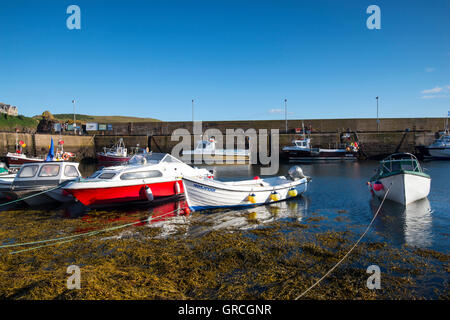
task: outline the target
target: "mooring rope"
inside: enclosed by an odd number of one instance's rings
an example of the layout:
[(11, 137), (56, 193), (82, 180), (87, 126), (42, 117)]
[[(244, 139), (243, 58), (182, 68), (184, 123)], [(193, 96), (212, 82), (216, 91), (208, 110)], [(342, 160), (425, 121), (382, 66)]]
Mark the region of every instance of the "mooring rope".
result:
[(54, 245), (60, 244), (73, 241), (76, 238), (81, 237), (92, 236), (104, 232), (116, 230), (140, 223), (150, 222), (155, 219), (158, 218), (158, 219), (165, 216), (178, 211), (182, 209), (180, 208), (174, 210), (154, 218), (151, 216), (145, 219), (121, 225), (93, 231), (80, 234), (76, 235), (62, 237), (29, 242), (16, 244), (12, 244), (4, 245), (0, 246), (0, 249), (30, 245), (52, 242), (48, 244), (20, 250), (16, 251), (10, 252), (10, 254), (14, 254), (22, 252), (29, 251), (49, 246)]
[(62, 187), (62, 185), (59, 185), (53, 188), (47, 189), (41, 192), (35, 194), (11, 201), (6, 203), (0, 204), (0, 207), (6, 206), (14, 203), (18, 202), (34, 197), (51, 191), (56, 190)]
[(317, 285), (324, 279), (336, 268), (343, 262), (346, 258), (356, 247), (366, 234), (375, 220), (380, 210), (393, 183), (391, 182), (374, 216), (364, 232), (351, 248), (344, 256), (341, 260), (340, 260), (323, 276), (310, 287), (301, 294), (294, 299), (297, 300), (301, 298)]

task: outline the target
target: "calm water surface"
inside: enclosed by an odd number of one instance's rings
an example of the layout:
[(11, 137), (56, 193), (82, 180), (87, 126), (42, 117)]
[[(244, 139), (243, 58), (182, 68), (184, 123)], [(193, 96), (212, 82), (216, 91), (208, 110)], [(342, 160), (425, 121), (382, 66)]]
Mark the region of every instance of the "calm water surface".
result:
[[(373, 217), (380, 204), (380, 200), (372, 197), (366, 184), (379, 164), (375, 161), (360, 161), (362, 162), (330, 163), (300, 164), (305, 174), (313, 178), (303, 197), (284, 202), (255, 208), (214, 213), (207, 212), (195, 213), (190, 219), (206, 220), (214, 225), (209, 228), (218, 229), (230, 227), (251, 228), (246, 217), (251, 211), (262, 224), (279, 219), (295, 219), (301, 221), (319, 215), (326, 218), (320, 225), (320, 230), (344, 231), (350, 229), (358, 234), (362, 233)], [(416, 202), (405, 207), (387, 200), (383, 206), (371, 230), (366, 236), (367, 241), (384, 241), (396, 246), (408, 245), (438, 250), (445, 253), (449, 252), (450, 219), (448, 214), (450, 210), (450, 162), (437, 161), (421, 163), (425, 170), (432, 178), (430, 195), (425, 199)], [(260, 175), (259, 166), (241, 165), (239, 166), (225, 166), (207, 167), (215, 170), (216, 179), (221, 180), (243, 179)], [(154, 212), (162, 212), (172, 210), (176, 205), (172, 203), (150, 209)], [(278, 175), (286, 175), (292, 164), (281, 164)], [(96, 169), (92, 166), (85, 166), (80, 168), (83, 174), (88, 175)], [(202, 233), (197, 228), (191, 231), (192, 235)], [(139, 209), (146, 215), (149, 209)], [(127, 214), (126, 209), (123, 214)]]

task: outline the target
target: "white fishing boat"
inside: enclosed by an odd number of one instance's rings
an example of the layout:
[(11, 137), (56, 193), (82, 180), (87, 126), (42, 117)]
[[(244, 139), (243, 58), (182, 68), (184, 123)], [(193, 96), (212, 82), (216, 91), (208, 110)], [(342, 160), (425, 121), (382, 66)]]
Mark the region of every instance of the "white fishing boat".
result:
[(78, 169), (79, 163), (58, 161), (51, 161), (47, 162), (40, 162), (23, 164), (14, 179), (4, 180), (0, 179), (0, 191), (4, 197), (11, 199), (21, 199), (30, 206), (42, 205), (55, 202), (65, 202), (74, 200), (72, 196), (63, 190), (62, 186), (67, 183), (80, 177), (81, 175)]
[(369, 188), (378, 198), (383, 198), (388, 190), (387, 199), (406, 205), (423, 198), (427, 197), (430, 191), (431, 178), (428, 174), (424, 173), (420, 163), (414, 155), (407, 153), (397, 153), (390, 156), (381, 161), (376, 174), (370, 179)]
[(201, 158), (204, 162), (212, 164), (212, 163), (219, 164), (229, 164), (242, 163), (240, 164), (250, 163), (251, 160), (250, 155), (251, 155), (250, 150), (246, 149), (216, 149), (216, 142), (214, 137), (212, 137), (208, 140), (202, 140), (197, 142), (197, 147), (193, 150), (183, 150), (182, 154), (185, 158), (185, 156), (191, 156), (190, 159), (192, 162), (197, 157)]
[(183, 177), (183, 182), (185, 187), (186, 199), (190, 208), (195, 211), (209, 209), (232, 207), (242, 207), (258, 205), (281, 201), (298, 196), (307, 190), (307, 185), (311, 178), (304, 176), (300, 167), (294, 166), (289, 171), (289, 177), (280, 176), (260, 179), (259, 177), (249, 180), (224, 182), (215, 180), (202, 179), (187, 177)]
[(435, 140), (432, 144), (426, 147), (425, 148), (430, 156), (436, 159), (450, 159), (450, 130), (446, 129), (445, 131), (441, 133), (439, 138)]

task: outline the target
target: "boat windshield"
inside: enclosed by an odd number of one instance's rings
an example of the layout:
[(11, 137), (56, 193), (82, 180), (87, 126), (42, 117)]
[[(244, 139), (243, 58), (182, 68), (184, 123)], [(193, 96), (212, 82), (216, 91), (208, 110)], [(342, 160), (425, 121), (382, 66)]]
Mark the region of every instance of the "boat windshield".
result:
[(155, 153), (151, 152), (151, 153), (138, 154), (133, 156), (128, 162), (130, 164), (157, 164), (161, 162), (172, 163), (182, 163), (181, 161), (169, 154), (163, 153)]
[(405, 171), (422, 172), (422, 169), (416, 157), (411, 154), (394, 154), (381, 161), (379, 171), (380, 174), (388, 173), (398, 171)]

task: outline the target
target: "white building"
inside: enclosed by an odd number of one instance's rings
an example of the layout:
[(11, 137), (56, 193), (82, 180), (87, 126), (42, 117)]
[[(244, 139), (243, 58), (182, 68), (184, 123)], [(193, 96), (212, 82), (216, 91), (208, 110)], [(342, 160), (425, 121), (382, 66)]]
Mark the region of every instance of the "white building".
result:
[(0, 102), (0, 113), (4, 113), (5, 114), (14, 116), (18, 116), (18, 108), (15, 106), (13, 106), (6, 104)]

